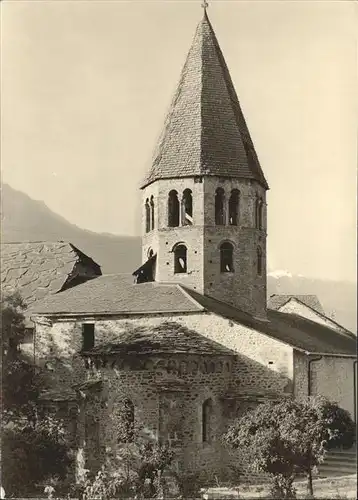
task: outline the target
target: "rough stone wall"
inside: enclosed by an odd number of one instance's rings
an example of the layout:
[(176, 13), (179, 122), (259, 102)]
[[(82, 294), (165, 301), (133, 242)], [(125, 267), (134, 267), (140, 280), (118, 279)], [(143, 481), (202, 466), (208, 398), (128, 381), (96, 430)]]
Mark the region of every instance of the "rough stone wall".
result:
[[(266, 218), (265, 190), (256, 183), (246, 181), (230, 180), (213, 177), (204, 178), (205, 200), (204, 264), (204, 293), (241, 309), (259, 317), (264, 317), (266, 313)], [(221, 226), (215, 226), (215, 192), (218, 187), (223, 188), (228, 201), (232, 189), (238, 189), (240, 193), (239, 217), (238, 226), (227, 225)], [(220, 244), (224, 241), (229, 241), (234, 244), (234, 273), (220, 273)], [(255, 203), (257, 194), (263, 198), (263, 230), (255, 229)], [(257, 270), (257, 249), (259, 245), (262, 251), (262, 274), (258, 277)]]
[[(142, 255), (143, 263), (147, 258), (148, 252), (150, 247), (157, 255), (156, 281), (177, 282), (203, 293), (203, 226), (204, 222), (203, 183), (197, 182), (192, 178), (187, 179), (167, 180), (157, 181), (143, 190), (143, 207), (146, 199), (153, 195), (155, 200), (155, 230), (145, 234), (145, 212), (143, 208), (143, 223)], [(192, 226), (168, 227), (168, 194), (173, 189), (177, 190), (179, 202), (181, 200), (183, 192), (187, 188), (192, 190), (193, 208), (193, 216), (194, 222)], [(184, 243), (187, 248), (187, 273), (174, 273), (174, 258), (173, 247), (179, 243)]]
[[(91, 317), (75, 320), (58, 321), (49, 326), (43, 320), (36, 329), (37, 360), (48, 365), (54, 384), (63, 390), (76, 383), (95, 378), (103, 379), (106, 406), (100, 410), (89, 402), (83, 412), (91, 417), (102, 415), (95, 421), (79, 424), (84, 429), (86, 425), (98, 431), (98, 448), (103, 451), (109, 443), (115, 443), (115, 421), (118, 414), (121, 399), (128, 396), (135, 405), (136, 417), (144, 424), (150, 437), (157, 437), (161, 429), (169, 429), (174, 444), (178, 438), (184, 446), (176, 449), (178, 464), (184, 464), (188, 471), (197, 471), (207, 475), (222, 474), (229, 463), (239, 463), (220, 444), (217, 439), (235, 417), (244, 411), (248, 403), (247, 398), (252, 401), (273, 394), (288, 394), (292, 389), (292, 348), (255, 331), (232, 322), (214, 314), (201, 313), (184, 315), (161, 315), (129, 317), (103, 318), (95, 321), (95, 345), (116, 341), (129, 324), (134, 325), (157, 326), (164, 322), (171, 321), (179, 323), (214, 341), (224, 345), (234, 352), (227, 369), (227, 362), (219, 356), (209, 359), (190, 359), (190, 355), (170, 354), (165, 356), (173, 362), (169, 371), (168, 365), (152, 356), (150, 360), (134, 369), (124, 363), (117, 367), (109, 362), (105, 368), (89, 369), (79, 355), (82, 344), (82, 321), (93, 321)], [(204, 443), (200, 440), (202, 431), (202, 404), (208, 398), (212, 398), (214, 411), (212, 422), (214, 439), (212, 443)], [(180, 415), (184, 416), (184, 421), (170, 418), (165, 422), (161, 421), (160, 407), (167, 405), (174, 393), (174, 400), (180, 401)], [(93, 468), (100, 463), (98, 455), (90, 452)], [(94, 449), (96, 440), (92, 438), (89, 447)]]
[[(293, 349), (267, 336), (214, 314), (199, 313), (184, 315), (162, 315), (126, 317), (96, 320), (95, 325), (95, 345), (115, 341), (129, 323), (138, 326), (143, 324), (147, 327), (151, 325), (156, 326), (166, 321), (173, 321), (195, 330), (200, 334), (233, 350), (238, 356), (237, 376), (234, 383), (238, 390), (249, 389), (255, 390), (259, 389), (276, 392), (287, 392), (293, 378)], [(36, 345), (37, 357), (41, 360), (49, 362), (50, 358), (61, 357), (66, 368), (63, 375), (70, 380), (85, 379), (83, 363), (78, 354), (82, 345), (82, 322), (92, 320), (88, 317), (80, 320), (54, 322), (52, 326), (38, 324), (36, 328)]]
[[(264, 317), (266, 313), (266, 231), (267, 225), (266, 194), (264, 189), (255, 182), (224, 179), (216, 177), (195, 178), (156, 181), (143, 190), (142, 213), (143, 240), (142, 261), (146, 261), (150, 248), (157, 254), (157, 262), (156, 281), (177, 282), (201, 292), (219, 299), (260, 317)], [(193, 200), (193, 226), (168, 227), (168, 195), (171, 189), (177, 189), (179, 201), (185, 188), (191, 189)], [(239, 221), (237, 226), (224, 225), (220, 226), (215, 225), (215, 192), (219, 186), (225, 190), (227, 207), (232, 188), (240, 190)], [(220, 244), (224, 241), (231, 241), (234, 246), (234, 273), (220, 273)], [(186, 244), (188, 251), (187, 257), (188, 267), (187, 273), (174, 273), (174, 261), (173, 246), (181, 242)], [(145, 200), (153, 195), (155, 202), (155, 229), (145, 234)], [(255, 229), (255, 207), (256, 195), (263, 199), (263, 230)], [(257, 275), (257, 249), (259, 245), (262, 251), (262, 275)], [(225, 216), (228, 218), (228, 209)]]
[(278, 310), (281, 312), (293, 314), (296, 314), (315, 322), (323, 325), (345, 335), (347, 335), (346, 331), (336, 323), (332, 321), (327, 317), (325, 317), (317, 313), (305, 305), (293, 299), (291, 299)]
[(82, 322), (71, 321), (55, 322), (52, 325), (38, 317), (36, 324), (35, 343), (35, 356), (36, 362), (47, 370), (49, 389), (60, 389), (64, 391), (72, 387), (73, 384), (79, 383), (85, 380), (87, 375), (83, 360), (80, 355), (82, 347)]
[[(310, 367), (311, 373), (311, 395), (321, 395), (338, 404), (343, 408), (349, 411), (352, 417), (354, 417), (354, 403), (355, 399), (354, 390), (354, 358), (323, 356), (322, 359), (312, 362)], [(294, 393), (296, 397), (303, 397), (308, 395), (308, 362), (310, 358), (303, 353), (294, 351)], [(311, 355), (311, 360), (320, 357)]]
[[(101, 418), (102, 424), (100, 441), (113, 450), (117, 447), (118, 438), (117, 431), (121, 417), (121, 406), (124, 399), (129, 398), (134, 405), (135, 421), (135, 426), (151, 439), (169, 440), (176, 451), (176, 459), (179, 463), (182, 470), (191, 471), (194, 466), (196, 470), (206, 471), (208, 475), (223, 468), (222, 457), (226, 454), (218, 441), (220, 436), (225, 429), (226, 420), (223, 414), (224, 407), (221, 398), (229, 389), (231, 373), (227, 371), (212, 373), (193, 372), (190, 368), (186, 373), (174, 373), (168, 374), (166, 370), (159, 370), (154, 368), (157, 360), (153, 359), (153, 368), (141, 371), (101, 368), (101, 378), (105, 381), (106, 407)], [(213, 417), (211, 422), (213, 442), (209, 443), (202, 443), (202, 405), (207, 398), (213, 399)], [(170, 401), (176, 404), (174, 411), (174, 422), (170, 415)], [(192, 357), (193, 363), (201, 364), (199, 357)], [(162, 406), (166, 409), (164, 417), (168, 422), (163, 422)], [(187, 356), (182, 358), (189, 360)]]

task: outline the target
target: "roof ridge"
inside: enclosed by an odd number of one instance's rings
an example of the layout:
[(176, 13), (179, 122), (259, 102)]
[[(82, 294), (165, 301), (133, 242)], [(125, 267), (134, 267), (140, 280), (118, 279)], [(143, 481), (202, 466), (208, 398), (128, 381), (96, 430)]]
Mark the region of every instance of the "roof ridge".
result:
[(197, 306), (199, 310), (204, 311), (205, 311), (205, 308), (190, 295), (190, 293), (188, 293), (183, 285), (179, 284), (177, 284), (177, 286), (185, 296)]
[(25, 241), (13, 241), (1, 242), (1, 245), (14, 244), (18, 244), (37, 243), (60, 243), (71, 244), (71, 242), (67, 240), (27, 240)]
[[(309, 305), (303, 302), (299, 299), (296, 297), (292, 297), (289, 300), (293, 300), (291, 299), (293, 298), (317, 314), (323, 318), (328, 320), (333, 323), (337, 326), (339, 327), (350, 336), (356, 338), (356, 335), (352, 332), (331, 318), (330, 318), (325, 314), (323, 314)], [(317, 298), (319, 297), (315, 295), (311, 295), (317, 297)], [(303, 319), (307, 319), (309, 318), (305, 318)], [(328, 328), (330, 328), (329, 325)]]

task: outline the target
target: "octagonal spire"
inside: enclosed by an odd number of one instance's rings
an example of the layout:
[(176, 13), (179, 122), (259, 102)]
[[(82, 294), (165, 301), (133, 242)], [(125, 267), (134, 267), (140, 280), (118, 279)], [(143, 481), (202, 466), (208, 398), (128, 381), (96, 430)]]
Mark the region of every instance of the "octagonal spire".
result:
[(194, 38), (181, 74), (180, 80), (167, 115), (162, 133), (157, 145), (150, 170), (142, 184), (142, 188), (155, 181), (161, 179), (201, 176), (215, 176), (255, 180), (268, 190), (267, 183), (263, 173), (252, 141), (226, 64), (205, 8), (204, 15), (196, 30)]

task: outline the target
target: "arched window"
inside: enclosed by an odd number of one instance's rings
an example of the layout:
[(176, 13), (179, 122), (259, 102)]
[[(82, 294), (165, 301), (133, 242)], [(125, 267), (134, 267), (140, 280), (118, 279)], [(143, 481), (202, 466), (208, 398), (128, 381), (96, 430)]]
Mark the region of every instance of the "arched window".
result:
[(228, 242), (224, 242), (220, 247), (220, 268), (221, 272), (232, 272), (234, 271), (233, 264), (233, 245)]
[(215, 195), (215, 224), (218, 225), (224, 225), (225, 223), (225, 193), (223, 189), (221, 188), (217, 188)]
[(263, 227), (263, 203), (262, 199), (258, 197), (256, 200), (255, 213), (255, 227), (258, 229), (262, 229)]
[(232, 225), (238, 225), (239, 209), (239, 190), (236, 189), (232, 190), (231, 195), (229, 201), (229, 224)]
[(168, 203), (168, 226), (171, 227), (175, 227), (179, 226), (179, 204), (178, 195), (177, 191), (173, 190), (169, 192)]
[(145, 204), (145, 222), (146, 232), (149, 232), (150, 230), (150, 209), (149, 200), (147, 197)]
[(263, 228), (263, 202), (261, 198), (259, 202), (258, 213), (258, 227), (261, 231)]
[(155, 197), (151, 196), (150, 201), (150, 209), (151, 219), (150, 223), (151, 225), (151, 229), (153, 230), (155, 226), (154, 211), (154, 198)]
[(123, 428), (121, 434), (124, 434), (119, 437), (119, 441), (124, 442), (132, 442), (134, 435), (134, 406), (133, 402), (129, 399), (125, 399), (123, 402), (122, 412), (123, 410)]
[(257, 273), (260, 277), (262, 274), (262, 251), (260, 247), (257, 247)]
[(154, 253), (153, 249), (151, 248), (149, 248), (147, 252), (147, 256), (149, 260), (151, 257), (153, 257)]
[(211, 399), (206, 399), (208, 400), (205, 400), (202, 406), (202, 441), (205, 442), (210, 442), (212, 437), (211, 433), (212, 427), (213, 406), (212, 401)]
[(182, 225), (192, 225), (193, 223), (193, 212), (192, 195), (192, 191), (189, 189), (185, 189), (183, 193), (182, 204)]
[(177, 273), (186, 273), (187, 271), (187, 249), (185, 245), (184, 244), (180, 244), (175, 247), (174, 252), (174, 272)]

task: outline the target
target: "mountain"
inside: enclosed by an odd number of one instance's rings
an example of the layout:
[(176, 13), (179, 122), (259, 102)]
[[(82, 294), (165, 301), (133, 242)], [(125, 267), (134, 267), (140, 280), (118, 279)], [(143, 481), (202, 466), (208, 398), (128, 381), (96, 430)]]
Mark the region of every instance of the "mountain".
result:
[[(62, 240), (69, 241), (100, 264), (103, 273), (130, 273), (140, 265), (141, 259), (141, 242), (140, 237), (119, 236), (103, 233), (97, 233), (81, 229), (50, 210), (43, 202), (33, 200), (27, 195), (12, 188), (6, 184), (2, 185), (2, 229), (1, 236), (3, 242), (39, 241), (44, 240), (51, 241)], [(282, 294), (316, 294), (327, 314), (351, 331), (356, 332), (357, 324), (356, 283), (340, 282), (307, 278), (302, 276), (296, 276), (287, 271), (276, 270), (268, 273), (268, 296), (275, 293)]]
[(97, 233), (82, 229), (78, 227), (52, 211), (41, 201), (35, 201), (25, 194), (16, 190), (4, 183), (2, 187), (2, 211), (1, 238), (2, 242), (46, 241), (55, 241), (62, 240), (71, 242), (100, 265), (103, 273), (133, 272), (141, 263), (141, 237), (119, 236), (104, 233)]

